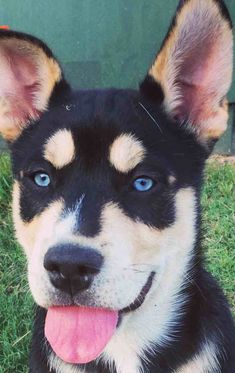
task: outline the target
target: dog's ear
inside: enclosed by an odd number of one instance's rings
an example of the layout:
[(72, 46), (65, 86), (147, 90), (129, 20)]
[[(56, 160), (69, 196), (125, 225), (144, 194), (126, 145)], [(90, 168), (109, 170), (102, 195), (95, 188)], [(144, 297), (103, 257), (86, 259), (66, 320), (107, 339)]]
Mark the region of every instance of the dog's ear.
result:
[(37, 39), (28, 35), (12, 31), (2, 31), (0, 33), (0, 132), (5, 139), (9, 141), (14, 141), (31, 120), (36, 120), (46, 108), (55, 85), (59, 83), (62, 78), (62, 73), (59, 65), (48, 48), (44, 43)]
[(232, 71), (233, 41), (231, 20), (223, 1), (217, 0), (181, 0), (176, 14), (158, 55), (141, 86), (143, 91), (157, 101), (161, 100), (166, 112), (179, 123), (187, 123), (190, 129), (195, 132), (200, 141), (205, 143), (209, 140), (219, 138), (227, 128), (228, 111), (226, 96), (231, 83)]

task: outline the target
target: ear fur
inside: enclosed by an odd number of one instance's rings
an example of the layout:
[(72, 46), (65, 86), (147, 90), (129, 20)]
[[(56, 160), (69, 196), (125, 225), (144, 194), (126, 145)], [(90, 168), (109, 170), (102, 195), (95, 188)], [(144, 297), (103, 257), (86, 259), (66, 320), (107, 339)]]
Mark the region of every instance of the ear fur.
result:
[(228, 112), (226, 96), (230, 86), (232, 77), (233, 44), (232, 27), (228, 12), (223, 2), (219, 0), (181, 0), (171, 26), (159, 52), (142, 86), (143, 90), (157, 91), (156, 97), (161, 95), (165, 111), (178, 122), (186, 122), (191, 130), (195, 133), (201, 142), (219, 138), (227, 128)]
[(53, 56), (49, 48), (42, 42), (36, 38), (25, 34), (12, 31), (1, 30), (0, 33), (0, 132), (5, 139), (9, 141), (14, 141), (31, 120), (35, 120), (46, 110), (51, 95), (54, 88), (62, 79), (62, 72), (60, 66)]

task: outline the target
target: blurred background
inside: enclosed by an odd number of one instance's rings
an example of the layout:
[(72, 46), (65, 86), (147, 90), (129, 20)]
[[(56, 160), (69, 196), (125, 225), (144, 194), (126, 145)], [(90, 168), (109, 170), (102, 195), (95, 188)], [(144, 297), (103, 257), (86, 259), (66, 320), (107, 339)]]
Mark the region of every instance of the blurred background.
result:
[[(19, 1), (15, 0), (0, 0), (0, 7), (1, 11), (0, 24), (7, 25), (12, 29), (32, 34), (45, 41), (62, 64), (66, 77), (74, 87), (86, 88), (107, 87), (137, 87), (144, 76), (154, 57), (167, 31), (171, 19), (178, 4), (178, 0), (98, 0), (61, 0), (57, 1), (47, 0), (34, 1), (30, 0)], [(235, 78), (229, 95), (230, 113), (229, 128), (216, 147), (216, 153), (235, 154)], [(232, 18), (235, 24), (235, 0), (225, 0)], [(1, 141), (0, 150), (6, 146)]]

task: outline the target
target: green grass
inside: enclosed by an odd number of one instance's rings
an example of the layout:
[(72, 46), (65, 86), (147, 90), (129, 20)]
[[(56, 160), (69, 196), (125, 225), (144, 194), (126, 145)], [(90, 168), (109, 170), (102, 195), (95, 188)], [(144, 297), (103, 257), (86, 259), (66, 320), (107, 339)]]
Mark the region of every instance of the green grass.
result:
[[(31, 333), (31, 322), (34, 306), (28, 288), (26, 276), (26, 266), (25, 259), (14, 239), (11, 217), (11, 181), (9, 159), (7, 155), (1, 155), (0, 160), (0, 334), (0, 373), (26, 373), (28, 349)], [(232, 309), (235, 315), (235, 226), (235, 202), (234, 179), (235, 171), (232, 165), (208, 164), (205, 180), (205, 184), (203, 196), (205, 237), (204, 243), (207, 250), (208, 267), (217, 278), (222, 286), (230, 302)]]
[(204, 191), (202, 200), (203, 206), (203, 216), (205, 232), (204, 246), (207, 248), (207, 259), (209, 269), (218, 280), (222, 287), (232, 307), (233, 314), (235, 317), (235, 166), (227, 164), (223, 165), (214, 162), (208, 165), (205, 180)]
[(11, 217), (11, 187), (12, 181), (9, 169), (9, 158), (6, 156), (1, 156), (0, 159), (0, 373), (27, 373), (27, 347), (29, 343), (31, 325), (32, 301), (29, 294), (26, 276), (26, 265), (25, 260), (19, 247), (14, 240)]

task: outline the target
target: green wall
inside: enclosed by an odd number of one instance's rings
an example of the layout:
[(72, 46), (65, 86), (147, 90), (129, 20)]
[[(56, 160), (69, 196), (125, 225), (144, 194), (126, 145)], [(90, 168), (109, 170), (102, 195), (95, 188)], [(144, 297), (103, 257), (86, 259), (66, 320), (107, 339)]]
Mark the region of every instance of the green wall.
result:
[[(39, 0), (0, 0), (0, 24), (8, 24), (11, 28), (33, 34), (42, 39), (49, 45), (64, 67), (66, 77), (75, 86), (84, 88), (113, 86), (118, 87), (136, 87), (144, 76), (154, 57), (167, 30), (170, 21), (178, 4), (178, 0)], [(227, 0), (226, 2), (235, 22), (235, 0)], [(230, 101), (235, 101), (235, 81), (229, 96)], [(229, 138), (222, 147), (222, 151), (229, 151)]]

